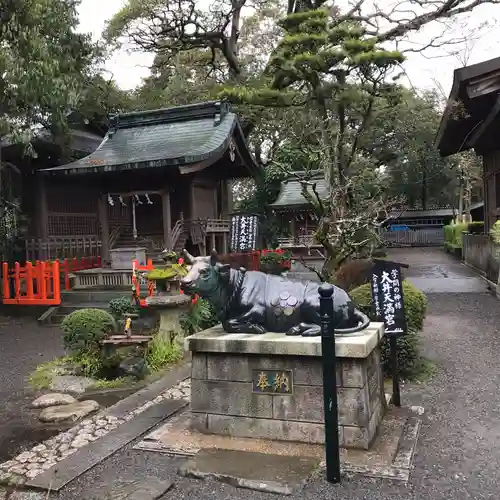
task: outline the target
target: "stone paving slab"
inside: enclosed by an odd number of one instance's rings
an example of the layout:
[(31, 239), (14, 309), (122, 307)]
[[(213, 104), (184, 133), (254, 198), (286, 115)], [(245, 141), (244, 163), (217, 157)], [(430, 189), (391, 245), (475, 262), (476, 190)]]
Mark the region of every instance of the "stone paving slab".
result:
[(192, 477), (200, 479), (216, 479), (236, 487), (244, 488), (271, 493), (286, 495), (292, 495), (300, 491), (314, 472), (319, 468), (320, 460), (316, 458), (306, 457), (296, 457), (230, 450), (204, 449), (180, 467), (179, 474), (183, 476)]
[[(194, 457), (203, 450), (210, 449), (257, 453), (295, 457), (307, 457), (324, 460), (324, 446), (320, 445), (248, 438), (239, 438), (224, 436), (203, 434), (189, 429), (189, 412), (184, 412), (174, 417), (134, 446), (134, 449), (163, 453), (175, 456)], [(415, 449), (418, 439), (421, 420), (407, 409), (392, 408), (382, 423), (377, 437), (369, 450), (340, 449), (342, 469), (344, 473), (356, 473), (371, 477), (387, 478), (407, 482), (409, 478)]]
[(50, 469), (37, 476), (26, 484), (27, 487), (56, 491), (61, 490), (64, 486), (96, 465), (145, 432), (187, 405), (187, 401), (170, 399), (161, 402), (152, 406), (136, 416), (136, 417), (113, 430), (97, 441), (93, 442), (82, 448), (68, 458), (60, 462), (57, 466)]
[(46, 500), (46, 495), (45, 493), (30, 491), (26, 491), (4, 490), (0, 489), (0, 500)]
[(137, 479), (117, 481), (106, 488), (100, 488), (98, 492), (86, 492), (84, 497), (79, 500), (156, 500), (160, 498), (171, 489), (174, 484), (172, 481), (162, 480), (154, 476), (145, 475)]

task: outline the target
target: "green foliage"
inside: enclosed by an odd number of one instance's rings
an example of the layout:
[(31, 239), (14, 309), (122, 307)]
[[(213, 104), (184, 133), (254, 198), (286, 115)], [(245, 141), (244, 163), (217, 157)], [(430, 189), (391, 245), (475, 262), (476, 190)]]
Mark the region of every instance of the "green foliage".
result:
[(116, 331), (117, 326), (115, 320), (111, 314), (104, 310), (89, 308), (74, 311), (64, 318), (61, 327), (64, 333), (63, 339), (65, 347), (75, 354), (82, 353), (97, 352), (101, 349), (99, 342), (108, 335)]
[(171, 342), (162, 336), (157, 334), (149, 344), (145, 356), (145, 360), (148, 367), (152, 372), (158, 371), (171, 364), (175, 363), (181, 359), (183, 354), (182, 348), (175, 342)]
[(79, 368), (81, 374), (87, 377), (97, 378), (102, 372), (107, 365), (107, 361), (102, 356), (101, 351), (95, 347), (89, 349), (76, 351), (72, 358), (74, 362)]
[(65, 128), (67, 112), (76, 105), (97, 51), (88, 35), (77, 33), (77, 2), (61, 0), (20, 0), (15, 2), (4, 3), (1, 10), (0, 35), (2, 46), (0, 53), (0, 106), (2, 113), (0, 120), (0, 134), (10, 133), (13, 140), (29, 143), (31, 139), (29, 133), (25, 134), (30, 126), (36, 123), (48, 123), (53, 132), (60, 132)]
[(107, 379), (100, 379), (96, 381), (93, 385), (88, 388), (94, 390), (101, 390), (112, 389), (116, 388), (127, 387), (134, 384), (137, 380), (133, 377), (117, 377), (119, 378), (109, 380)]
[(215, 326), (218, 322), (216, 313), (211, 303), (203, 299), (198, 299), (195, 304), (192, 304), (189, 312), (184, 315), (182, 321), (182, 327), (186, 335), (191, 335), (198, 332)]
[[(418, 332), (422, 330), (424, 320), (426, 315), (427, 299), (424, 293), (419, 290), (410, 283), (405, 280), (403, 282), (403, 292), (408, 332), (406, 335), (398, 337), (397, 341), (398, 349), (398, 360), (401, 375), (406, 378), (412, 379), (419, 376), (422, 365), (422, 360), (420, 354), (419, 337)], [(372, 306), (371, 289), (370, 284), (365, 284), (351, 291), (350, 296), (357, 304), (360, 309), (372, 319), (374, 318)], [(387, 338), (382, 345), (382, 362), (386, 373), (391, 374), (390, 346)]]
[(122, 319), (124, 314), (135, 314), (139, 313), (140, 309), (136, 304), (130, 297), (122, 296), (111, 300), (108, 307), (113, 317), (118, 321)]
[(281, 264), (285, 262), (290, 260), (292, 256), (290, 252), (286, 251), (284, 252), (272, 251), (268, 251), (265, 253), (263, 252), (260, 257), (260, 262), (267, 264)]
[(493, 226), (490, 230), (490, 236), (492, 240), (496, 245), (500, 245), (500, 221), (496, 221)]
[(49, 388), (52, 382), (53, 377), (59, 372), (63, 370), (65, 366), (66, 366), (72, 362), (72, 357), (66, 356), (47, 362), (43, 363), (37, 366), (34, 372), (29, 375), (28, 380), (29, 385), (34, 389), (39, 390)]
[(445, 247), (450, 250), (457, 249), (461, 249), (463, 245), (462, 238), (462, 233), (467, 231), (468, 227), (468, 223), (459, 223), (455, 224), (451, 224), (444, 227), (444, 235)]
[(179, 279), (187, 275), (188, 271), (187, 266), (180, 264), (174, 263), (167, 267), (161, 268), (157, 268), (145, 274), (146, 278), (152, 281), (159, 280), (164, 280)]

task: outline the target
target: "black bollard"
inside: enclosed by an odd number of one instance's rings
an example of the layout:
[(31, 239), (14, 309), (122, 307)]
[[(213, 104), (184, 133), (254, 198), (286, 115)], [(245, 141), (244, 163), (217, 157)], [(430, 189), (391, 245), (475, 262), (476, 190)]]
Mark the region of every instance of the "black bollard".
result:
[(318, 290), (320, 297), (321, 336), (323, 371), (325, 439), (326, 477), (328, 482), (333, 483), (340, 483), (340, 466), (338, 416), (338, 409), (336, 375), (335, 335), (333, 321), (333, 286), (328, 284), (322, 284)]

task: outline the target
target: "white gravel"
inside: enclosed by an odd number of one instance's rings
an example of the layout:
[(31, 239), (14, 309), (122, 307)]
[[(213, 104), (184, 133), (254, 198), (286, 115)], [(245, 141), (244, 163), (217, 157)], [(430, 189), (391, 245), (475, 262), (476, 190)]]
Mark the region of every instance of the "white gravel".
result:
[(122, 424), (132, 419), (152, 406), (167, 399), (183, 399), (189, 401), (191, 393), (191, 382), (189, 378), (169, 389), (152, 400), (133, 410), (122, 418), (98, 414), (91, 418), (83, 420), (72, 428), (35, 446), (31, 450), (23, 452), (11, 460), (0, 464), (0, 477), (4, 480), (6, 475), (15, 476), (18, 481), (23, 479), (31, 479), (54, 466), (60, 461), (75, 453), (77, 450), (102, 437)]

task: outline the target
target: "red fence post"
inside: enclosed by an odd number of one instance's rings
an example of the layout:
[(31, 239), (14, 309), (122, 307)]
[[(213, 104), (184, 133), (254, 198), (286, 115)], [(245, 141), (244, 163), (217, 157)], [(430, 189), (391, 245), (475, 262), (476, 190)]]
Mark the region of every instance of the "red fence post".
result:
[(39, 273), (40, 279), (40, 299), (44, 301), (47, 299), (47, 291), (46, 270), (46, 263), (47, 262), (43, 261), (39, 264), (40, 269)]
[(20, 275), (21, 266), (20, 266), (19, 262), (15, 262), (14, 270), (15, 288), (15, 298), (18, 299), (20, 298), (20, 292), (21, 288)]
[(10, 297), (9, 273), (8, 264), (8, 263), (3, 261), (2, 265), (2, 269), (3, 291), (3, 299), (9, 299)]
[(53, 264), (52, 268), (53, 290), (53, 295), (54, 301), (57, 305), (61, 303), (60, 278), (60, 267), (59, 262), (57, 259)]
[(34, 300), (34, 294), (33, 273), (33, 266), (31, 262), (26, 262), (25, 269), (26, 292), (27, 299)]

